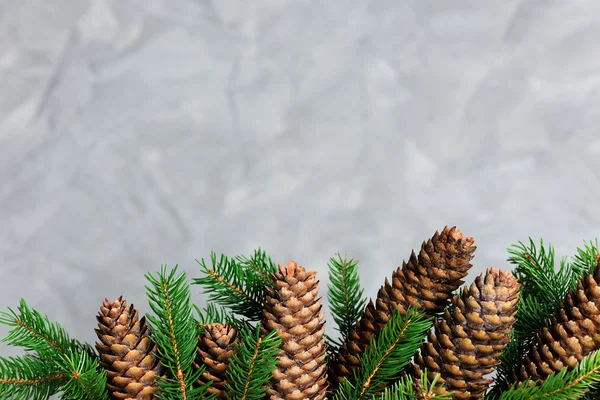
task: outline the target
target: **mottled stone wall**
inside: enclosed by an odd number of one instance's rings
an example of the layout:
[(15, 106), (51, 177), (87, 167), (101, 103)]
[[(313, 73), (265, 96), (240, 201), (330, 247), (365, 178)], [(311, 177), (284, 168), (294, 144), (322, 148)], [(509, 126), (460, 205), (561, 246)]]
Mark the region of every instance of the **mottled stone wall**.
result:
[(572, 254), (583, 241), (600, 235), (600, 51), (600, 1), (505, 1), (289, 0), (284, 1), (100, 0), (0, 0), (0, 306), (16, 306), (20, 297), (65, 326), (78, 339), (94, 341), (94, 317), (102, 299), (124, 295), (144, 312), (149, 311), (144, 293), (144, 272), (179, 263), (192, 277), (199, 274), (195, 258), (208, 257), (211, 250), (236, 255), (263, 246), (282, 264), (290, 259), (319, 270), (324, 284), (327, 259), (339, 250), (361, 260), (363, 282), (370, 296), (421, 241), (446, 225), (456, 225), (475, 238), (479, 248), (474, 263), (477, 274), (489, 266), (508, 267), (506, 248), (516, 241), (542, 237), (555, 244), (558, 256)]

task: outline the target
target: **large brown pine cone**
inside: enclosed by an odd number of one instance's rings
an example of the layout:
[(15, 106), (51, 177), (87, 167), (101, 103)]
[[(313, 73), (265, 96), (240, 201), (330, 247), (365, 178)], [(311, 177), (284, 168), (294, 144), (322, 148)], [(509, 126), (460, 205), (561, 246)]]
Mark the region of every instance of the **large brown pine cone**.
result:
[(529, 378), (538, 381), (543, 381), (552, 373), (560, 371), (565, 367), (572, 369), (580, 360), (593, 351), (600, 349), (600, 262), (591, 273), (583, 275), (578, 282), (576, 290), (568, 293), (562, 305), (551, 317), (544, 328), (539, 331), (535, 341), (530, 349), (526, 354), (521, 364), (514, 369), (512, 378), (514, 382), (521, 382)]
[(429, 315), (437, 315), (447, 306), (453, 292), (464, 283), (463, 279), (472, 266), (470, 262), (476, 248), (471, 237), (464, 238), (462, 234), (456, 227), (450, 228), (446, 226), (441, 233), (436, 232), (432, 238), (423, 243), (418, 256), (412, 251), (409, 261), (404, 263), (392, 273), (391, 284), (386, 277), (385, 284), (380, 288), (375, 303), (371, 301), (366, 307), (354, 330), (341, 348), (337, 360), (332, 365), (329, 372), (332, 383), (341, 383), (344, 377), (352, 380), (352, 371), (360, 366), (359, 358), (368, 346), (373, 336), (379, 333), (390, 317), (393, 309), (398, 308), (404, 316), (408, 307), (417, 305)]
[(271, 400), (279, 400), (324, 399), (327, 391), (327, 369), (325, 361), (326, 356), (323, 315), (321, 311), (321, 298), (317, 298), (319, 283), (315, 277), (316, 271), (309, 272), (291, 260), (286, 267), (279, 265), (279, 272), (274, 274), (276, 289), (269, 288), (266, 296), (263, 314), (263, 335), (268, 331), (277, 330), (282, 338), (281, 350), (278, 356), (278, 364), (272, 375), (272, 388), (267, 392)]
[(230, 359), (235, 351), (235, 347), (238, 342), (238, 332), (233, 328), (225, 324), (219, 323), (204, 325), (204, 333), (198, 336), (197, 354), (193, 364), (194, 368), (199, 369), (204, 364), (205, 370), (200, 379), (196, 382), (200, 386), (212, 380), (208, 393), (214, 394), (221, 398), (227, 398), (226, 387), (227, 381), (225, 377)]
[(164, 370), (159, 361), (152, 353), (157, 351), (156, 346), (151, 339), (145, 321), (145, 316), (138, 320), (138, 312), (132, 304), (127, 308), (127, 303), (121, 296), (112, 303), (105, 299), (97, 316), (98, 327), (95, 331), (100, 341), (95, 344), (100, 357), (100, 364), (107, 372), (107, 387), (111, 398), (121, 400), (130, 399), (147, 400), (154, 399), (158, 389), (155, 380), (163, 374)]
[(485, 274), (478, 276), (468, 289), (464, 289), (452, 298), (452, 306), (445, 310), (443, 317), (434, 321), (434, 327), (428, 334), (428, 342), (424, 343), (417, 354), (411, 371), (414, 378), (419, 379), (422, 371), (426, 366), (430, 380), (439, 372), (442, 394), (453, 390), (455, 399), (480, 399), (493, 380), (485, 377), (500, 363), (499, 357), (509, 340), (508, 334), (512, 331), (519, 298), (519, 285), (516, 279), (510, 272), (493, 269), (488, 269)]

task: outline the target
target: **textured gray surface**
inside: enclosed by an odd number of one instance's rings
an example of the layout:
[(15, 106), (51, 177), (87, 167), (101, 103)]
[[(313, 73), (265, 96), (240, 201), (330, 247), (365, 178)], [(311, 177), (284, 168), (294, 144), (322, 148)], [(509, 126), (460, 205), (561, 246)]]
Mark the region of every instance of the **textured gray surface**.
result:
[[(476, 273), (490, 266), (507, 268), (505, 248), (518, 240), (541, 237), (554, 243), (559, 256), (571, 254), (579, 244), (599, 235), (600, 156), (600, 1), (388, 1), (72, 0), (0, 0), (0, 305), (16, 307), (20, 296), (80, 339), (94, 342), (94, 317), (102, 299), (123, 295), (146, 313), (143, 272), (159, 270), (160, 263), (179, 264), (192, 276), (199, 275), (195, 258), (207, 257), (211, 250), (236, 256), (262, 245), (278, 263), (293, 259), (320, 272), (324, 283), (327, 258), (339, 250), (361, 260), (363, 283), (372, 296), (387, 275), (429, 236), (446, 225), (455, 225), (477, 240)], [(15, 351), (1, 347), (1, 355)]]

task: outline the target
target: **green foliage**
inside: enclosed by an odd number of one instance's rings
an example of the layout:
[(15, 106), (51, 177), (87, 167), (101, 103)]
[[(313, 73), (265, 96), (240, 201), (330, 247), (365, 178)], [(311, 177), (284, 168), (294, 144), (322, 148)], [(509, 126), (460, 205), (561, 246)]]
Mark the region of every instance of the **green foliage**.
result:
[(402, 316), (398, 309), (394, 309), (388, 321), (379, 334), (373, 338), (361, 358), (361, 367), (354, 372), (354, 385), (346, 379), (341, 383), (335, 398), (339, 400), (343, 399), (352, 400), (366, 399), (381, 393), (390, 384), (399, 379), (403, 368), (408, 365), (432, 325), (432, 318), (426, 316), (414, 306), (407, 310), (406, 316)]
[(235, 353), (230, 361), (228, 369), (226, 374), (228, 382), (227, 386), (229, 392), (234, 400), (259, 400), (264, 398), (267, 389), (265, 384), (271, 379), (271, 374), (275, 369), (277, 361), (277, 356), (280, 350), (281, 340), (276, 331), (272, 331), (261, 338), (260, 329), (261, 325), (259, 324), (253, 331), (245, 326), (239, 334), (245, 339), (237, 344)]
[(519, 302), (511, 340), (500, 357), (501, 363), (497, 368), (497, 374), (494, 386), (488, 394), (488, 398), (495, 399), (509, 387), (509, 375), (513, 367), (519, 364), (522, 356), (531, 346), (538, 331), (545, 326), (547, 320), (563, 302), (567, 292), (576, 287), (578, 281), (584, 273), (589, 273), (598, 263), (598, 243), (585, 243), (585, 247), (577, 249), (577, 254), (570, 263), (564, 257), (561, 261), (557, 271), (555, 267), (554, 248), (550, 245), (545, 246), (541, 239), (538, 248), (530, 237), (528, 246), (520, 242), (507, 250), (511, 256), (507, 259), (515, 266), (513, 273), (521, 285)]
[(106, 388), (106, 374), (100, 367), (96, 356), (90, 346), (71, 339), (64, 329), (57, 323), (51, 323), (48, 318), (37, 311), (28, 307), (22, 298), (17, 312), (9, 308), (9, 312), (0, 312), (0, 323), (12, 327), (7, 336), (1, 340), (11, 345), (23, 347), (26, 352), (25, 356), (0, 358), (0, 398), (25, 399), (45, 399), (61, 391), (64, 398), (74, 399), (103, 400), (108, 399)]
[(435, 389), (438, 385), (439, 374), (436, 374), (434, 379), (430, 382), (427, 378), (426, 368), (421, 374), (420, 380), (421, 384), (420, 390), (417, 392), (414, 385), (414, 381), (410, 375), (406, 375), (401, 378), (392, 385), (384, 389), (383, 393), (372, 397), (372, 400), (420, 400), (424, 399), (443, 400), (452, 400), (452, 393), (439, 394), (435, 394)]
[[(146, 315), (153, 339), (158, 345), (158, 356), (170, 373), (158, 380), (160, 400), (187, 399), (215, 399), (205, 391), (209, 384), (198, 387), (196, 382), (205, 369), (195, 370), (192, 364), (196, 355), (197, 335), (202, 333), (204, 324), (222, 322), (236, 328), (241, 338), (227, 369), (228, 390), (233, 399), (248, 400), (264, 398), (280, 351), (281, 339), (275, 331), (262, 336), (260, 331), (264, 298), (268, 287), (273, 287), (277, 265), (259, 248), (250, 257), (218, 258), (212, 251), (210, 267), (203, 260), (199, 263), (205, 276), (195, 280), (209, 295), (209, 301), (203, 311), (191, 303), (189, 285), (185, 273), (177, 274), (177, 266), (169, 272), (164, 265), (157, 275), (146, 274), (149, 285), (145, 287), (154, 315)], [(565, 369), (548, 377), (544, 382), (526, 382), (522, 385), (510, 387), (510, 372), (530, 347), (537, 333), (564, 300), (565, 294), (575, 288), (581, 276), (600, 266), (599, 241), (585, 243), (571, 260), (562, 259), (556, 267), (553, 246), (529, 239), (528, 245), (520, 242), (509, 249), (509, 262), (515, 266), (513, 273), (521, 283), (521, 295), (511, 340), (503, 352), (494, 387), (485, 396), (485, 400), (564, 399), (595, 400), (600, 394), (600, 350), (589, 354), (572, 370)], [(0, 323), (13, 328), (2, 341), (26, 349), (21, 357), (0, 357), (0, 399), (47, 399), (56, 393), (69, 400), (108, 400), (106, 374), (99, 365), (94, 347), (70, 338), (63, 328), (29, 307), (22, 299), (18, 309), (0, 313)], [(335, 393), (329, 393), (328, 398), (339, 400), (406, 400), (426, 399), (450, 400), (451, 394), (434, 395), (439, 375), (430, 383), (423, 374), (417, 387), (411, 377), (403, 373), (431, 327), (432, 319), (411, 307), (403, 318), (396, 309), (383, 329), (372, 341), (361, 357), (361, 367), (354, 372), (353, 384), (345, 378)], [(327, 355), (330, 360), (357, 324), (367, 302), (359, 283), (358, 262), (338, 254), (329, 260), (328, 298), (332, 317), (340, 334), (339, 342), (327, 336)], [(195, 308), (198, 318), (192, 316)]]
[(502, 393), (499, 400), (535, 400), (539, 399), (552, 400), (561, 400), (568, 399), (573, 400), (583, 398), (593, 386), (600, 383), (600, 351), (595, 351), (582, 359), (574, 369), (570, 371), (566, 368), (559, 372), (550, 375), (542, 384), (528, 380), (518, 387), (514, 386)]
[(331, 337), (327, 337), (328, 345), (329, 358), (332, 359), (342, 343), (347, 339), (363, 311), (367, 302), (364, 292), (360, 285), (360, 280), (358, 272), (358, 261), (351, 259), (344, 258), (344, 260), (338, 252), (337, 258), (330, 258), (328, 265), (329, 281), (327, 294), (332, 316), (337, 325), (336, 329), (340, 332), (341, 337), (339, 342), (334, 341)]
[(240, 264), (247, 274), (253, 277), (250, 281), (250, 283), (256, 285), (251, 291), (255, 291), (260, 294), (262, 291), (263, 295), (265, 286), (273, 286), (274, 282), (273, 274), (278, 271), (277, 265), (274, 263), (264, 250), (257, 248), (251, 257), (242, 256), (242, 255), (235, 257), (236, 261)]
[(202, 332), (201, 326), (213, 323), (224, 323), (234, 328), (239, 331), (241, 331), (246, 328), (252, 328), (253, 325), (246, 319), (239, 319), (233, 314), (229, 312), (222, 306), (218, 306), (213, 303), (209, 303), (202, 312), (196, 305), (193, 305), (198, 315), (198, 320), (200, 329), (199, 333)]
[(62, 385), (66, 380), (66, 376), (62, 374), (57, 374), (53, 365), (42, 361), (37, 355), (28, 354), (21, 357), (12, 357), (0, 358), (0, 398), (27, 399), (31, 398), (36, 399), (45, 399), (57, 393)]
[(193, 283), (201, 285), (204, 289), (203, 293), (209, 293), (209, 302), (215, 302), (227, 308), (233, 312), (241, 315), (252, 321), (259, 321), (262, 317), (263, 302), (267, 287), (273, 284), (271, 273), (275, 270), (275, 266), (263, 251), (258, 249), (250, 259), (240, 256), (231, 259), (222, 254), (218, 262), (215, 252), (211, 252), (211, 267), (207, 266), (204, 260), (198, 261), (204, 276), (200, 278), (193, 279)]
[(207, 385), (194, 387), (194, 384), (204, 371), (203, 367), (195, 371), (192, 364), (195, 358), (197, 342), (197, 321), (193, 318), (190, 294), (190, 289), (185, 272), (176, 276), (177, 266), (168, 273), (166, 266), (162, 266), (157, 278), (151, 273), (146, 274), (146, 279), (150, 282), (150, 286), (145, 286), (150, 306), (156, 315), (147, 315), (148, 324), (153, 334), (153, 339), (158, 347), (158, 355), (162, 363), (170, 372), (170, 377), (158, 379), (159, 393), (159, 399), (170, 400), (180, 399), (185, 400), (202, 398), (206, 392)]
[[(590, 241), (584, 241), (584, 245), (583, 248), (578, 248), (577, 253), (572, 259), (572, 268), (579, 272), (581, 276), (582, 274), (590, 272), (594, 269), (600, 267), (600, 253), (598, 240), (597, 238), (594, 242)], [(573, 290), (577, 285), (572, 285)]]

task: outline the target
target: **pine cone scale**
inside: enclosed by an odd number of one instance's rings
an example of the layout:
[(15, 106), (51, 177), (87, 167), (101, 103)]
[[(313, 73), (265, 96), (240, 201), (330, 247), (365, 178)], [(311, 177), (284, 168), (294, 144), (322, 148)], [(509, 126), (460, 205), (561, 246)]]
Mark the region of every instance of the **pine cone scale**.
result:
[(423, 344), (420, 351), (416, 356), (411, 371), (415, 379), (419, 379), (425, 367), (431, 380), (437, 372), (441, 377), (440, 381), (445, 385), (444, 391), (453, 391), (455, 399), (480, 399), (492, 380), (484, 377), (491, 372), (500, 363), (499, 356), (507, 341), (505, 335), (511, 332), (515, 318), (519, 287), (517, 280), (509, 273), (489, 268), (485, 274), (478, 276), (470, 287), (452, 298), (453, 307), (451, 311), (447, 309), (442, 318), (434, 321), (434, 327), (428, 334), (428, 342)]
[(215, 322), (217, 323), (207, 324), (203, 326), (203, 332), (198, 335), (198, 341), (196, 351), (196, 356), (193, 365), (195, 369), (200, 369), (202, 365), (206, 368), (196, 383), (197, 387), (212, 381), (211, 385), (208, 390), (208, 392), (215, 395), (219, 398), (227, 398), (226, 390), (227, 384), (226, 374), (229, 364), (229, 362), (235, 351), (235, 347), (239, 342), (239, 338), (237, 330), (226, 324)]
[(464, 238), (459, 229), (445, 227), (441, 233), (436, 232), (433, 237), (423, 243), (418, 255), (412, 251), (407, 262), (403, 262), (402, 266), (398, 268), (379, 290), (375, 302), (369, 302), (355, 328), (341, 348), (336, 361), (330, 370), (332, 383), (338, 384), (345, 378), (352, 380), (352, 371), (360, 367), (360, 357), (372, 339), (385, 325), (394, 309), (399, 309), (403, 316), (409, 307), (415, 306), (424, 311), (429, 315), (437, 315), (444, 309), (452, 296), (452, 292), (465, 282), (461, 280), (466, 276), (471, 266), (470, 262), (476, 247), (472, 238)]
[(600, 263), (589, 273), (580, 278), (574, 291), (567, 293), (563, 302), (536, 336), (536, 340), (526, 354), (522, 363), (513, 369), (512, 378), (515, 383), (519, 384), (528, 378), (539, 381), (543, 381), (551, 374), (566, 368), (573, 369), (578, 362), (591, 352), (600, 348), (600, 289), (597, 284), (600, 280)]
[(97, 316), (98, 326), (95, 330), (99, 340), (96, 344), (96, 348), (99, 354), (100, 365), (104, 368), (107, 374), (107, 388), (111, 396), (118, 399), (154, 399), (158, 388), (155, 382), (156, 378), (164, 373), (164, 369), (154, 354), (157, 348), (150, 338), (145, 321), (145, 316), (138, 320), (138, 313), (132, 305), (128, 307), (126, 302), (121, 296), (112, 303), (105, 299)]
[(321, 300), (318, 296), (318, 282), (315, 278), (315, 272), (309, 272), (291, 260), (287, 266), (279, 265), (279, 272), (274, 275), (277, 289), (268, 289), (263, 314), (263, 334), (275, 329), (283, 340), (276, 369), (272, 374), (272, 386), (268, 392), (270, 399), (324, 399), (327, 388), (327, 367), (325, 363), (325, 326), (324, 326)]

